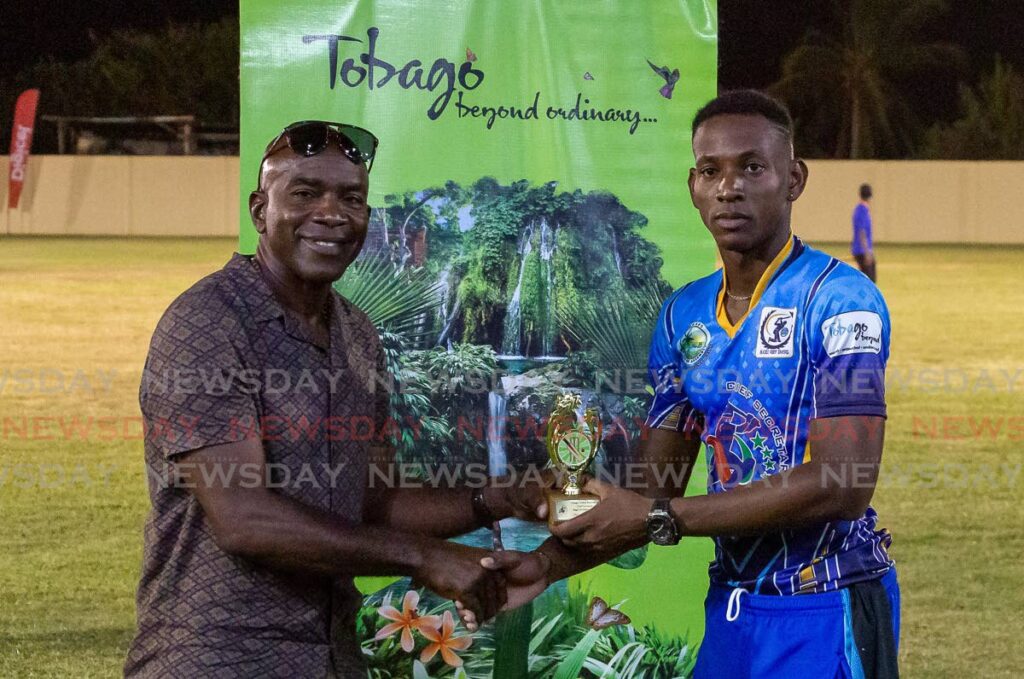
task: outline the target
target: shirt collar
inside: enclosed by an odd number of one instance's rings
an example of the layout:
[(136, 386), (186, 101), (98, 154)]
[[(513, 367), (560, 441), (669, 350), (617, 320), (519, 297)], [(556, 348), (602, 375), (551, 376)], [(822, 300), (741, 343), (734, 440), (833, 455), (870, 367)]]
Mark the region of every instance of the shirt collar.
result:
[[(313, 337), (302, 328), (293, 315), (286, 313), (262, 276), (252, 255), (243, 255), (235, 252), (225, 268), (230, 274), (251, 318), (258, 323), (280, 318), (287, 333), (296, 338), (311, 344), (315, 344)], [(331, 308), (329, 324), (330, 332), (333, 337), (339, 326), (344, 327), (344, 321), (349, 315), (348, 303), (333, 288), (329, 297)]]
[(258, 322), (284, 317), (284, 310), (274, 296), (258, 270), (257, 265), (252, 255), (243, 255), (236, 252), (232, 256), (225, 268), (230, 273), (232, 281), (236, 284), (239, 293), (244, 293), (243, 298), (252, 319)]
[(775, 257), (762, 274), (752, 294), (747, 310), (735, 323), (731, 323), (725, 310), (725, 292), (728, 286), (726, 270), (723, 264), (722, 271), (722, 285), (718, 295), (716, 306), (716, 314), (718, 322), (730, 337), (734, 336), (751, 310), (757, 305), (775, 274), (793, 251), (796, 239), (790, 231), (790, 236), (786, 244)]

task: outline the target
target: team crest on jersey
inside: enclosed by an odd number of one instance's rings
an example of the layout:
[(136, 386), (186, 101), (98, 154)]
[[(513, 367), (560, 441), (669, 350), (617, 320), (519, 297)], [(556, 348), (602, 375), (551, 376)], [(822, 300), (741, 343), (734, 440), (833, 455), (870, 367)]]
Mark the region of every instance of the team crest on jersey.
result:
[(714, 434), (707, 437), (706, 442), (714, 465), (716, 482), (724, 487), (749, 484), (758, 478), (757, 471), (759, 467), (766, 473), (778, 471), (775, 460), (775, 448), (771, 428), (757, 415), (730, 403), (726, 411), (718, 418)]
[(678, 348), (685, 366), (692, 367), (698, 364), (705, 356), (710, 344), (711, 338), (709, 331), (704, 324), (695, 320), (687, 329), (683, 336), (679, 341)]
[(756, 358), (789, 358), (793, 356), (793, 352), (796, 322), (796, 308), (765, 307), (762, 311), (758, 331), (758, 338), (755, 354)]

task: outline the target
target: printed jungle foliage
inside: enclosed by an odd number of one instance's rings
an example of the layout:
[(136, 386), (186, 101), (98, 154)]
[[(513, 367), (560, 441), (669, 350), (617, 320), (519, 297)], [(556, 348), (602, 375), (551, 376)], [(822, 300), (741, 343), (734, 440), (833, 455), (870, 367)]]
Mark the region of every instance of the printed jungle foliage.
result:
[(454, 438), (454, 430), (450, 421), (438, 415), (438, 409), (431, 400), (432, 386), (427, 374), (417, 363), (417, 352), (407, 353), (402, 335), (381, 330), (381, 342), (384, 350), (385, 368), (395, 381), (390, 396), (391, 417), (400, 425), (393, 439), (397, 463), (414, 462), (421, 459), (444, 461), (444, 455)]
[[(429, 386), (429, 394), (442, 420), (464, 435), (449, 436), (447, 449), (452, 462), (481, 462), (486, 460), (486, 442), (485, 437), (488, 393), (493, 387), (493, 380), (499, 372), (494, 350), (488, 346), (458, 343), (449, 350), (436, 349), (409, 353), (404, 359), (405, 369), (423, 376)], [(437, 460), (442, 459), (435, 454), (432, 458), (422, 458)]]
[(391, 417), (399, 424), (393, 440), (398, 462), (415, 462), (436, 464), (448, 462), (482, 462), (486, 457), (486, 444), (483, 436), (456, 436), (456, 425), (460, 424), (464, 433), (475, 433), (476, 429), (486, 427), (485, 412), (479, 412), (480, 404), (486, 397), (498, 369), (493, 350), (489, 347), (464, 344), (453, 345), (450, 351), (441, 350), (409, 351), (406, 340), (400, 333), (381, 331), (380, 336), (384, 353), (385, 367), (393, 381), (390, 397)]
[(397, 271), (421, 270), (436, 281), (442, 300), (435, 313), (419, 329), (441, 347), (449, 341), (491, 346), (502, 354), (530, 356), (564, 355), (567, 351), (582, 348), (580, 334), (568, 332), (564, 320), (583, 316), (601, 322), (611, 302), (625, 303), (641, 291), (655, 290), (663, 296), (670, 290), (660, 277), (662, 263), (656, 247), (639, 234), (648, 221), (643, 215), (630, 210), (609, 192), (558, 192), (556, 181), (536, 187), (524, 180), (504, 186), (488, 176), (465, 188), (453, 182), (412, 193), (387, 196), (383, 207), (374, 208), (364, 258), (382, 257), (390, 260)]
[[(436, 598), (427, 591), (411, 590), (405, 593), (403, 588), (388, 590), (381, 595), (367, 598), (357, 615), (356, 628), (368, 666), (368, 677), (375, 679), (405, 679), (409, 677), (450, 677), (489, 676), (493, 646), (488, 633), (482, 630), (470, 636), (459, 622), (452, 602)], [(436, 643), (444, 624), (453, 624), (452, 634), (447, 639), (454, 639), (454, 644)], [(438, 653), (437, 645), (450, 646), (447, 653)], [(468, 642), (470, 651), (477, 647), (471, 655), (462, 648)], [(490, 646), (481, 650), (480, 645)]]
[(366, 314), (378, 329), (400, 333), (407, 339), (415, 339), (421, 330), (423, 316), (436, 310), (441, 305), (440, 286), (425, 269), (397, 271), (389, 260), (382, 258), (366, 258), (355, 262), (335, 285), (337, 291)]
[(623, 294), (620, 298), (608, 300), (602, 309), (590, 308), (580, 310), (575, 313), (560, 312), (559, 320), (568, 333), (581, 345), (589, 348), (594, 361), (604, 370), (622, 370), (643, 369), (646, 365), (651, 336), (664, 296), (663, 290), (654, 283), (647, 283), (637, 289)]
[[(682, 638), (665, 635), (649, 627), (617, 626), (598, 631), (588, 627), (585, 621), (592, 596), (587, 592), (556, 587), (534, 601), (532, 619), (521, 640), (502, 636), (501, 645), (522, 644), (528, 652), (526, 677), (541, 679), (555, 677), (667, 679), (690, 677), (698, 649)], [(413, 650), (403, 650), (399, 633), (386, 628), (397, 616), (390, 608), (387, 618), (381, 611), (382, 606), (401, 607), (405, 589), (396, 585), (394, 589), (368, 599), (357, 619), (358, 634), (370, 668), (369, 676), (381, 679), (413, 676), (488, 678), (502, 674), (502, 668), (495, 664), (497, 639), (494, 624), (488, 624), (475, 633), (468, 648), (456, 651), (461, 667), (450, 667), (438, 654), (426, 663), (416, 663), (431, 640), (417, 632), (416, 617), (411, 617)], [(416, 613), (420, 616), (440, 616), (454, 608), (450, 603), (421, 590)], [(452, 637), (469, 634), (457, 624)], [(628, 601), (615, 607), (628, 609)]]
[(431, 398), (432, 386), (427, 373), (415, 360), (416, 354), (407, 350), (422, 338), (423, 319), (440, 306), (439, 286), (424, 268), (400, 271), (387, 259), (374, 257), (360, 260), (353, 264), (335, 285), (337, 291), (365, 312), (379, 331), (385, 359), (385, 368), (393, 381), (390, 395), (391, 417), (400, 425), (393, 439), (399, 463), (419, 458), (441, 461), (453, 438), (452, 420), (440, 416)]
[[(562, 383), (556, 377), (566, 377), (585, 388), (610, 370), (644, 368), (651, 329), (669, 286), (659, 277), (662, 264), (657, 248), (639, 234), (648, 221), (607, 192), (558, 192), (556, 181), (536, 187), (524, 180), (505, 185), (484, 177), (466, 188), (450, 181), (441, 186), (386, 196), (384, 205), (373, 210), (364, 252), (337, 285), (338, 291), (364, 310), (383, 333), (388, 368), (397, 387), (391, 396), (392, 415), (399, 424), (394, 440), (400, 461), (428, 463), (477, 463), (491, 460), (486, 439), (489, 422), (507, 415), (522, 421), (543, 422)], [(506, 430), (508, 462), (515, 464), (546, 457), (531, 428)], [(548, 362), (525, 391), (521, 387), (513, 400), (498, 379), (504, 372), (522, 372), (509, 361), (543, 356)], [(632, 402), (605, 407), (605, 417), (636, 409)], [(550, 361), (565, 357), (564, 369)]]

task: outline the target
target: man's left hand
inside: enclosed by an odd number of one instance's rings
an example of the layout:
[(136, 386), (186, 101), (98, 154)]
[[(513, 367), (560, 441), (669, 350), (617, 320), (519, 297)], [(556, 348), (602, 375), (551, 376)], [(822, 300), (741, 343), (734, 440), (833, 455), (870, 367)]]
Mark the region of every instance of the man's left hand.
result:
[(632, 491), (592, 479), (583, 487), (583, 491), (600, 496), (600, 502), (593, 508), (578, 517), (552, 527), (550, 532), (568, 546), (594, 552), (612, 552), (619, 553), (636, 547), (646, 541), (646, 519), (653, 500)]

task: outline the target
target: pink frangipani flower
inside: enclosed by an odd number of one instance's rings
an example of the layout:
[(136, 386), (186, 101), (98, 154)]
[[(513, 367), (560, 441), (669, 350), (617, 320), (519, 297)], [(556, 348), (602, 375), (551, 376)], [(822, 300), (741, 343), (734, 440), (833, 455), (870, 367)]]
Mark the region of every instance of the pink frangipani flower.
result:
[(439, 628), (430, 629), (425, 627), (420, 629), (423, 636), (432, 642), (422, 650), (420, 659), (424, 664), (428, 663), (439, 651), (445, 663), (453, 667), (462, 667), (463, 661), (454, 651), (467, 649), (472, 643), (472, 636), (451, 637), (455, 627), (454, 619), (450, 611), (445, 611)]
[(413, 590), (408, 590), (404, 597), (401, 611), (390, 605), (381, 606), (378, 611), (381, 616), (393, 622), (386, 625), (378, 631), (374, 638), (379, 641), (401, 631), (401, 638), (400, 643), (403, 650), (411, 653), (414, 647), (413, 631), (418, 630), (426, 636), (426, 630), (435, 631), (442, 623), (441, 618), (435, 615), (419, 616), (417, 612), (417, 608), (419, 601), (419, 594)]

